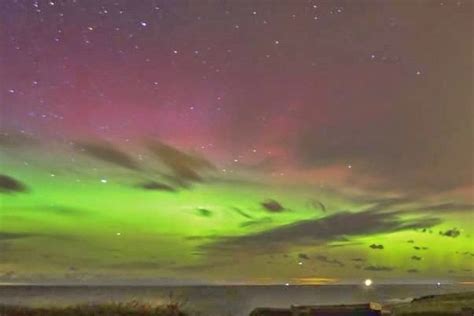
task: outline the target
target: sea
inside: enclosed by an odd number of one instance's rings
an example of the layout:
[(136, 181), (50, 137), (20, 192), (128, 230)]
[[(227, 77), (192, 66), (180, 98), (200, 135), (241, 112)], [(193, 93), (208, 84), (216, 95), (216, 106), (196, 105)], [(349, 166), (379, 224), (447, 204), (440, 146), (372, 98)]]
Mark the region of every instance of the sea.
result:
[(94, 304), (112, 302), (125, 302), (133, 300), (151, 304), (164, 304), (168, 302), (177, 302), (183, 305), (183, 310), (192, 312), (192, 316), (247, 316), (255, 307), (271, 307), (286, 308), (292, 305), (316, 305), (349, 304), (373, 302), (384, 303), (407, 302), (416, 297), (441, 294), (474, 291), (474, 286), (470, 285), (448, 284), (432, 284), (398, 285), (376, 285), (369, 287), (358, 285), (324, 285), (314, 286), (310, 285), (270, 286), (38, 286), (14, 285), (0, 286), (0, 304), (36, 306), (60, 306), (72, 304)]

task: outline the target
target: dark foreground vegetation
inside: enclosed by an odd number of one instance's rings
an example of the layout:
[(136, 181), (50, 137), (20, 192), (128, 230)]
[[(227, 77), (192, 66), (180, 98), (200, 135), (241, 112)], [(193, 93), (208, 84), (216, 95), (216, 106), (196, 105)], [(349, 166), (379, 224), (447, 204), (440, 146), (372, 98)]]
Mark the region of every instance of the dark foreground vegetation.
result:
[(180, 316), (187, 316), (189, 315), (183, 312), (178, 304), (169, 304), (162, 306), (155, 306), (134, 301), (124, 303), (113, 303), (97, 305), (81, 305), (61, 307), (34, 307), (34, 308), (19, 306), (0, 306), (0, 316), (97, 316)]
[(389, 315), (402, 316), (456, 316), (460, 315), (465, 316), (473, 316), (474, 304), (474, 292), (468, 292), (464, 293), (450, 294), (422, 297), (414, 300), (410, 303), (398, 304), (392, 306), (388, 306), (388, 308), (392, 313)]
[[(0, 305), (0, 316), (199, 316), (209, 316), (203, 313), (184, 312), (182, 308), (183, 304), (174, 302), (159, 306), (143, 303), (136, 301), (122, 303), (114, 303), (95, 305), (80, 305), (60, 307), (30, 307), (20, 306)], [(435, 296), (429, 296), (416, 299), (409, 303), (402, 303), (384, 306), (379, 312), (373, 313), (362, 313), (359, 311), (352, 312), (345, 307), (343, 312), (339, 313), (332, 311), (330, 315), (345, 316), (389, 315), (392, 316), (473, 316), (474, 304), (474, 291), (469, 293), (451, 294)], [(315, 311), (321, 308), (320, 306), (315, 309), (300, 306), (287, 309), (274, 309), (258, 308), (251, 313), (252, 316), (321, 316)], [(230, 316), (227, 314), (221, 316)], [(328, 315), (324, 313), (320, 315)]]

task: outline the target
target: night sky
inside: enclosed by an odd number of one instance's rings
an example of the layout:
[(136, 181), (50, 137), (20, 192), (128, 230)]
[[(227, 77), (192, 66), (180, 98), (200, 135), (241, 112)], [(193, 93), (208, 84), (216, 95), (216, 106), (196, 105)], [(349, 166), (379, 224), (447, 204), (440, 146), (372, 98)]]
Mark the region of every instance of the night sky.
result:
[(25, 0), (1, 0), (0, 7), (0, 282), (121, 283), (192, 284), (196, 283), (309, 284), (356, 282), (370, 277), (375, 282), (469, 282), (473, 280), (474, 233), (473, 206), (473, 5), (472, 1), (289, 1)]

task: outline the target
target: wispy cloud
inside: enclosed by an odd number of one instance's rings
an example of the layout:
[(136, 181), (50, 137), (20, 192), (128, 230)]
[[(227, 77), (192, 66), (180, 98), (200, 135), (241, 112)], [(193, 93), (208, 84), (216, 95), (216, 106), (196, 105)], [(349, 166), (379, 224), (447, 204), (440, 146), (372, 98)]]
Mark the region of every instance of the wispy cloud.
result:
[(138, 163), (130, 156), (126, 153), (117, 148), (116, 146), (110, 143), (102, 141), (89, 142), (81, 141), (74, 143), (77, 150), (92, 157), (127, 169), (136, 170), (140, 169)]
[(306, 220), (247, 235), (232, 237), (218, 237), (213, 241), (202, 246), (207, 250), (258, 249), (266, 249), (270, 251), (275, 248), (281, 248), (290, 245), (312, 243), (316, 242), (325, 243), (347, 237), (362, 235), (378, 234), (411, 229), (422, 227), (430, 227), (441, 223), (439, 219), (431, 217), (425, 217), (416, 219), (406, 220), (401, 219), (398, 213), (394, 212), (386, 212), (367, 211), (355, 213), (342, 212), (321, 218)]
[(215, 166), (209, 161), (202, 157), (188, 153), (186, 153), (174, 147), (155, 140), (148, 140), (146, 144), (149, 150), (167, 167), (172, 171), (173, 176), (169, 178), (181, 186), (187, 186), (193, 182), (200, 182), (204, 180), (201, 174), (202, 171), (211, 170), (215, 170)]
[(28, 187), (24, 184), (18, 180), (14, 179), (14, 178), (7, 175), (1, 175), (0, 173), (0, 192), (5, 193), (16, 193), (21, 192), (23, 193), (28, 192)]

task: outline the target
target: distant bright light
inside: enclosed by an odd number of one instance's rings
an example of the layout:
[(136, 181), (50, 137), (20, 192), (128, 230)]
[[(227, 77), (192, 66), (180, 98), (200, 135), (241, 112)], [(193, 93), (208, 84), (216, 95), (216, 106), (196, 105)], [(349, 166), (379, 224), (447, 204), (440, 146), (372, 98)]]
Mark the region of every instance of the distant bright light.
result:
[(366, 279), (364, 282), (364, 284), (365, 286), (370, 287), (372, 284), (373, 283), (371, 279)]
[(298, 262), (298, 265), (303, 265), (303, 263), (302, 262)]
[(438, 287), (442, 285), (440, 284), (442, 283), (438, 282), (436, 284)]
[(289, 286), (290, 284), (289, 283), (285, 283), (285, 286)]
[(107, 183), (107, 180), (105, 179), (101, 179), (100, 182), (103, 183)]

